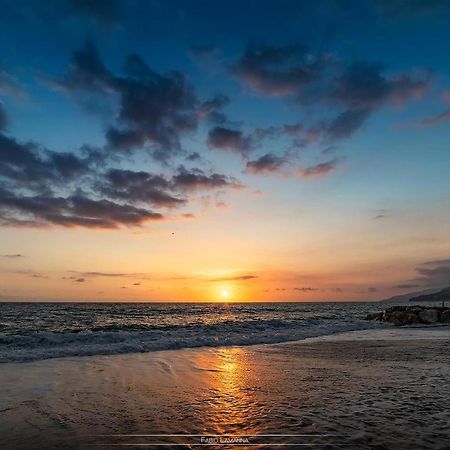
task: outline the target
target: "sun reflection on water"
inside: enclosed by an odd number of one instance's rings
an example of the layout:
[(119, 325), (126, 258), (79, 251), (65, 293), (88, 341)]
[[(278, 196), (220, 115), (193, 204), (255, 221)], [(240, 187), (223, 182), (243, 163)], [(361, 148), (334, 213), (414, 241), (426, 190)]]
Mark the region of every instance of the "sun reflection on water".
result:
[(203, 404), (207, 407), (203, 409), (205, 432), (223, 434), (241, 434), (246, 433), (251, 434), (257, 432), (264, 412), (258, 405), (255, 386), (257, 382), (257, 376), (248, 364), (245, 351), (239, 348), (223, 348), (207, 356), (207, 360), (202, 360), (202, 366), (207, 367), (210, 374), (207, 390), (203, 399)]

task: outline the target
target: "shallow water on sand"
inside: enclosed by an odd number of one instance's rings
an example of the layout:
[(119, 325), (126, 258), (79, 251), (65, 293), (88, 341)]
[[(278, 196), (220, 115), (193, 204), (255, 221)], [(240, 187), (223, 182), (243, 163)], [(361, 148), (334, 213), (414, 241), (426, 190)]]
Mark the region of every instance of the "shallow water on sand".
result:
[(108, 448), (113, 444), (186, 444), (175, 448), (196, 448), (202, 438), (247, 437), (249, 446), (259, 444), (257, 448), (273, 448), (277, 443), (314, 444), (325, 448), (368, 449), (444, 449), (448, 445), (450, 412), (450, 341), (405, 341), (325, 342), (276, 346), (234, 347), (87, 358), (68, 358), (21, 364), (0, 365), (0, 395), (5, 400), (0, 423), (0, 431), (6, 448), (83, 448), (92, 445)]

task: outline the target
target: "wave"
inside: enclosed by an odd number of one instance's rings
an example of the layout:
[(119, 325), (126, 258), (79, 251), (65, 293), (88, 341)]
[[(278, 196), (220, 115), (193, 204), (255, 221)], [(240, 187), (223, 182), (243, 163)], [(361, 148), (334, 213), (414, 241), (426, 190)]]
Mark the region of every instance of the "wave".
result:
[(287, 342), (342, 332), (382, 327), (382, 324), (358, 320), (346, 321), (312, 318), (303, 320), (282, 320), (276, 319), (244, 321), (227, 321), (208, 325), (172, 326), (163, 326), (159, 327), (133, 324), (112, 324), (93, 328), (89, 331), (77, 329), (66, 330), (62, 332), (44, 331), (36, 331), (19, 334), (0, 334), (0, 362), (23, 362), (53, 358), (134, 353), (202, 347), (239, 346)]

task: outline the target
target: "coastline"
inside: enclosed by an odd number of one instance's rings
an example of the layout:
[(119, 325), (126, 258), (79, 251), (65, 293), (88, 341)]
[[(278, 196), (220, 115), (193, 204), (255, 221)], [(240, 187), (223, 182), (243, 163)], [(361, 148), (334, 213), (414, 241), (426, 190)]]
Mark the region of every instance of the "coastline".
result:
[[(149, 437), (117, 437), (116, 434), (216, 434), (220, 435), (303, 434), (302, 443), (327, 444), (362, 449), (380, 445), (386, 448), (445, 448), (445, 426), (450, 418), (450, 327), (428, 328), (393, 328), (343, 333), (291, 342), (238, 347), (199, 348), (116, 355), (59, 358), (23, 363), (0, 364), (0, 392), (3, 403), (0, 413), (0, 431), (6, 448), (80, 448), (102, 444), (149, 442)], [(290, 444), (294, 437), (271, 438)], [(334, 441), (317, 435), (340, 435)], [(165, 437), (165, 442), (174, 442), (181, 437)], [(188, 437), (194, 444), (199, 437)]]

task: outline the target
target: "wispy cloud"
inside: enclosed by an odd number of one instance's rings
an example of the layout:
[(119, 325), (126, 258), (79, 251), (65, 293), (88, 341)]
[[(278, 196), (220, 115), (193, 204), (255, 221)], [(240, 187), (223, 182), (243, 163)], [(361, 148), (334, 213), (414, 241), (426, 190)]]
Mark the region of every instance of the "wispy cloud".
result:
[(17, 253), (19, 254), (8, 254), (0, 255), (4, 258), (11, 259), (18, 259), (23, 258), (26, 256), (22, 254)]
[(249, 275), (241, 275), (237, 276), (225, 277), (215, 278), (208, 281), (214, 282), (218, 282), (237, 281), (247, 281), (256, 279), (259, 276), (247, 274)]

